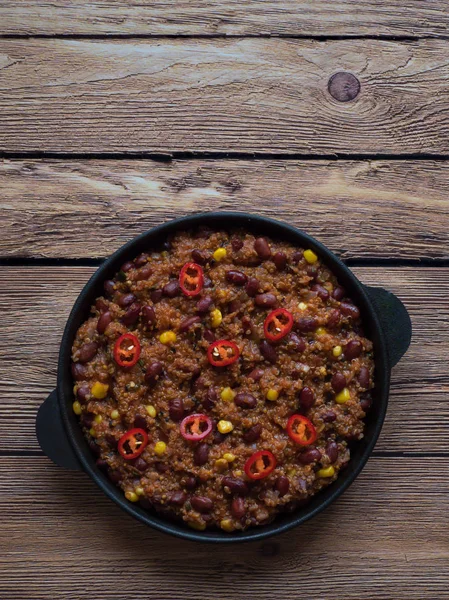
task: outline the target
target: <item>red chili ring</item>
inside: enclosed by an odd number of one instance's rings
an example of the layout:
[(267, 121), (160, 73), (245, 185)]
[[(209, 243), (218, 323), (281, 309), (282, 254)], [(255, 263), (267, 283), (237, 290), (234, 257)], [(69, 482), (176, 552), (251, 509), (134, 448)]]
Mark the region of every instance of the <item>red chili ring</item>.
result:
[[(302, 446), (307, 446), (314, 443), (317, 438), (317, 432), (312, 422), (305, 416), (298, 414), (294, 414), (289, 419), (287, 425), (287, 432), (290, 438), (296, 443)], [(298, 429), (297, 424), (300, 426), (300, 432)]]
[[(212, 421), (207, 415), (198, 413), (187, 416), (180, 422), (180, 428), (181, 434), (186, 440), (197, 441), (204, 439), (212, 430)], [(202, 431), (200, 426), (204, 423), (206, 424), (206, 428)], [(191, 426), (190, 430), (187, 429)]]
[(187, 296), (195, 296), (199, 294), (203, 288), (204, 282), (204, 276), (202, 266), (192, 262), (190, 263), (186, 263), (181, 269), (179, 277), (179, 281), (182, 292)]
[[(119, 366), (126, 367), (131, 367), (135, 365), (140, 357), (141, 347), (139, 340), (134, 334), (128, 332), (120, 336), (115, 343), (113, 353), (114, 359)], [(126, 348), (123, 347), (123, 343), (127, 341), (129, 342)]]
[(293, 315), (287, 309), (279, 308), (269, 313), (264, 322), (264, 333), (266, 338), (270, 341), (278, 341), (287, 335), (291, 330), (294, 322)]
[[(149, 440), (148, 435), (142, 428), (133, 428), (124, 434), (120, 439), (118, 443), (118, 450), (122, 457), (129, 460), (136, 458), (140, 455), (148, 444)], [(127, 453), (127, 446), (132, 451)], [(137, 439), (139, 435), (143, 439)]]
[[(240, 353), (237, 344), (229, 340), (218, 340), (209, 345), (207, 352), (208, 361), (212, 365), (218, 367), (223, 367), (232, 364), (238, 360)], [(231, 351), (231, 355), (229, 355), (229, 348)]]
[[(266, 450), (262, 450), (253, 454), (245, 463), (244, 468), (246, 475), (253, 480), (258, 480), (266, 477), (275, 469), (277, 462), (275, 457), (271, 451)], [(254, 465), (257, 470), (255, 471), (251, 469)], [(265, 458), (267, 462), (266, 465)]]

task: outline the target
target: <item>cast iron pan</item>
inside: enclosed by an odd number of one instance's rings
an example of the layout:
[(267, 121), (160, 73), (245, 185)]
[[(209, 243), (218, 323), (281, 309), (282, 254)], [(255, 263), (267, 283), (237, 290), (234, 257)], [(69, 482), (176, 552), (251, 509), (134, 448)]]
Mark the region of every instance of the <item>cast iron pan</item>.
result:
[[(304, 522), (321, 511), (341, 495), (355, 479), (369, 458), (381, 430), (387, 407), (391, 369), (405, 353), (411, 341), (411, 323), (408, 313), (399, 299), (385, 289), (364, 286), (343, 263), (324, 246), (303, 232), (291, 226), (268, 218), (238, 212), (213, 212), (180, 218), (158, 226), (127, 243), (102, 264), (82, 290), (69, 316), (62, 339), (59, 356), (57, 386), (38, 410), (36, 426), (38, 441), (45, 454), (62, 467), (86, 471), (107, 496), (124, 510), (144, 523), (158, 530), (195, 541), (228, 543), (262, 539), (288, 530)], [(103, 283), (114, 275), (125, 261), (133, 259), (140, 253), (153, 248), (157, 249), (167, 237), (177, 231), (193, 228), (204, 224), (216, 229), (242, 228), (255, 233), (285, 240), (302, 247), (313, 249), (334, 273), (361, 310), (362, 317), (367, 333), (374, 345), (375, 367), (375, 384), (372, 407), (367, 417), (364, 438), (352, 446), (350, 463), (339, 475), (338, 479), (293, 514), (280, 516), (268, 525), (252, 528), (244, 532), (227, 533), (219, 531), (195, 531), (180, 523), (170, 521), (127, 501), (122, 492), (98, 469), (72, 409), (71, 347), (77, 330), (89, 314), (91, 305), (97, 297), (103, 294)]]

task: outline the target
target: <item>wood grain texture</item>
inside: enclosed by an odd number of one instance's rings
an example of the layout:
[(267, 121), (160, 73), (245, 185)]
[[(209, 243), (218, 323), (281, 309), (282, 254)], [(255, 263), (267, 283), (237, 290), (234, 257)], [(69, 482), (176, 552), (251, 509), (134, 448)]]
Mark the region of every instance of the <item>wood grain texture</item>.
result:
[(449, 187), (449, 163), (438, 161), (262, 161), (213, 160), (180, 161), (164, 164), (151, 161), (109, 160), (69, 161), (51, 160), (2, 160), (0, 164), (0, 257), (104, 258), (132, 237), (166, 220), (185, 214), (211, 210), (241, 210), (278, 218), (295, 225), (316, 237), (343, 258), (449, 259), (449, 204), (446, 191)]
[[(429, 39), (416, 42), (367, 40), (323, 41), (266, 39), (232, 40), (111, 41), (58, 39), (2, 40), (0, 58), (0, 151), (15, 152), (227, 152), (301, 154), (357, 153), (362, 154), (449, 153), (449, 90), (447, 84), (449, 65), (446, 41)], [(346, 103), (336, 102), (327, 91), (328, 80), (333, 73), (341, 70), (350, 71), (361, 80), (361, 93), (355, 101)]]
[[(38, 407), (55, 386), (57, 357), (61, 336), (67, 317), (76, 297), (95, 268), (82, 267), (1, 267), (0, 272), (0, 312), (4, 324), (0, 341), (0, 451), (38, 450), (34, 429), (35, 415)], [(393, 268), (383, 269), (362, 267), (353, 270), (362, 282), (386, 287), (396, 293), (405, 303), (412, 317), (414, 332), (412, 344), (405, 357), (393, 371), (391, 397), (388, 414), (381, 437), (376, 447), (376, 451), (425, 452), (447, 452), (447, 430), (449, 423), (447, 356), (449, 347), (448, 311), (449, 283), (449, 268)]]
[(166, 1), (132, 0), (105, 1), (87, 4), (82, 0), (54, 0), (50, 2), (41, 0), (2, 0), (0, 7), (0, 34), (52, 34), (157, 35), (256, 35), (260, 34), (283, 35), (409, 35), (443, 35), (448, 33), (449, 21), (446, 4), (441, 0), (409, 0), (399, 3), (390, 3), (380, 0), (321, 2), (278, 0), (226, 0), (208, 0), (204, 2), (185, 0), (176, 3), (175, 10), (172, 3)]
[(85, 474), (65, 471), (54, 466), (44, 457), (11, 457), (2, 459), (0, 466), (2, 533), (0, 540), (0, 596), (9, 600), (91, 600), (153, 599), (172, 600), (217, 600), (289, 598), (306, 597), (312, 600), (336, 599), (431, 600), (447, 598), (449, 582), (449, 530), (446, 525), (449, 505), (446, 482), (449, 475), (449, 467), (446, 459), (406, 458), (373, 457), (350, 489), (326, 511), (299, 528), (265, 542), (243, 544), (237, 548), (194, 544), (157, 533), (127, 516), (105, 497)]

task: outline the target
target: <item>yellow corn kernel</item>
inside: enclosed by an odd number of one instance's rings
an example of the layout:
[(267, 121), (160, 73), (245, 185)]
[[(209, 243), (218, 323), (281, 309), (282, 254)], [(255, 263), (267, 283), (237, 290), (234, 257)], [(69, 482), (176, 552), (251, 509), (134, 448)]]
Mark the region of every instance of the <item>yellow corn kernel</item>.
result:
[(150, 417), (155, 418), (157, 413), (155, 407), (152, 405), (146, 405), (145, 408), (147, 412)]
[(267, 391), (266, 395), (266, 399), (270, 401), (275, 401), (277, 400), (279, 396), (279, 392), (275, 389), (271, 388)]
[(220, 310), (219, 309), (215, 309), (211, 311), (211, 325), (214, 329), (215, 328), (219, 327), (222, 322), (222, 314)]
[(188, 522), (188, 525), (192, 528), (196, 530), (202, 531), (206, 529), (206, 523), (204, 522)]
[(140, 496), (144, 495), (144, 490), (143, 488), (139, 486), (140, 487), (135, 488), (135, 493), (138, 495), (136, 496)]
[(232, 422), (225, 420), (220, 420), (217, 425), (217, 428), (220, 433), (224, 434), (229, 433), (233, 430), (234, 426), (233, 426)]
[(102, 416), (98, 414), (98, 415), (95, 416), (94, 421), (94, 422), (98, 424), (102, 422)]
[(296, 469), (292, 468), (290, 468), (287, 472), (288, 477), (292, 478), (293, 477), (296, 475)]
[(164, 332), (159, 336), (159, 340), (161, 343), (166, 345), (171, 344), (176, 342), (177, 338), (177, 337), (174, 331), (169, 330)]
[(162, 456), (166, 451), (167, 447), (166, 443), (162, 441), (160, 441), (156, 443), (154, 447), (154, 451), (158, 456)]
[(111, 411), (110, 415), (113, 420), (114, 418), (114, 420), (119, 418), (120, 414), (118, 410), (115, 409)]
[(236, 458), (236, 456), (234, 454), (230, 453), (225, 453), (223, 456), (223, 457), (228, 463), (233, 462)]
[(239, 477), (241, 477), (243, 475), (243, 471), (239, 470), (237, 470), (233, 472), (234, 476)]
[(335, 470), (333, 466), (332, 465), (326, 468), (323, 468), (317, 471), (317, 475), (318, 477), (327, 478), (331, 477), (335, 474)]
[(304, 310), (306, 310), (307, 306), (307, 304), (303, 302), (301, 302), (298, 304), (298, 308), (303, 311)]
[(126, 491), (125, 494), (126, 499), (132, 502), (137, 502), (139, 498), (137, 494), (135, 492), (131, 491)]
[(231, 532), (234, 531), (234, 527), (233, 523), (231, 519), (222, 519), (220, 523), (220, 526), (223, 530), (227, 532)]
[(226, 402), (230, 402), (235, 399), (236, 393), (229, 387), (225, 387), (221, 392), (221, 398)]
[(81, 405), (79, 401), (75, 401), (72, 405), (73, 411), (76, 415), (80, 415), (82, 413), (82, 409)]
[(308, 249), (304, 251), (303, 255), (306, 261), (310, 264), (314, 264), (318, 259), (318, 257), (312, 250)]
[(350, 397), (350, 392), (348, 388), (345, 388), (335, 396), (335, 401), (340, 404), (343, 404), (350, 400), (351, 396)]
[(95, 382), (91, 388), (91, 392), (94, 398), (99, 399), (104, 399), (107, 395), (109, 387), (109, 386), (110, 385), (99, 382)]
[(224, 470), (228, 468), (228, 463), (226, 459), (224, 458), (220, 458), (215, 461), (215, 467), (220, 470)]
[(226, 256), (227, 254), (226, 248), (222, 247), (216, 249), (213, 254), (213, 258), (218, 262), (222, 261)]
[(338, 345), (334, 347), (332, 351), (333, 356), (337, 358), (338, 357), (342, 354), (342, 347), (339, 345)]
[(96, 430), (92, 427), (91, 429), (90, 427), (89, 433), (91, 436), (92, 437), (96, 437)]
[(327, 333), (327, 331), (324, 327), (320, 327), (316, 329), (316, 334), (319, 335), (323, 335)]

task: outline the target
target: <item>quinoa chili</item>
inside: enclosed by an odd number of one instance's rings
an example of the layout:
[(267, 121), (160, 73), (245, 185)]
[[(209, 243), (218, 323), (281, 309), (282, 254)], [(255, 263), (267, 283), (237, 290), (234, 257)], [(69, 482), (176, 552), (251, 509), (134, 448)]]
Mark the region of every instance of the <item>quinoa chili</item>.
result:
[(198, 530), (215, 527), (230, 532), (271, 522), (280, 512), (294, 510), (336, 479), (350, 458), (350, 443), (363, 437), (365, 415), (370, 406), (374, 366), (371, 341), (365, 337), (358, 307), (313, 250), (239, 231), (228, 232), (204, 230), (176, 234), (158, 251), (149, 251), (124, 264), (116, 276), (104, 283), (104, 293), (92, 307), (90, 316), (78, 330), (72, 349), (74, 392), (73, 409), (100, 467), (123, 492), (127, 500), (181, 521)]

